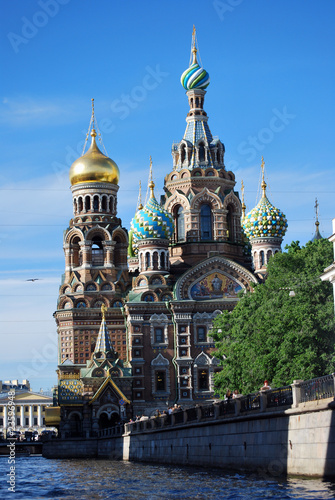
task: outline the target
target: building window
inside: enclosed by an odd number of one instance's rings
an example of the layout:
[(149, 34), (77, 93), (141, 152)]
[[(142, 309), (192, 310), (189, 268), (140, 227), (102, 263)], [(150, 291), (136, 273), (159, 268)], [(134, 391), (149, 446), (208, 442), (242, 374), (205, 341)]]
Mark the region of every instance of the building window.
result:
[(17, 425), (20, 426), (20, 417), (17, 417)]
[(34, 426), (38, 425), (37, 424), (37, 417), (34, 417)]
[(164, 341), (164, 335), (163, 328), (159, 327), (156, 327), (154, 330), (154, 342), (157, 343), (163, 343)]
[(204, 204), (201, 206), (200, 213), (201, 238), (203, 240), (211, 240), (212, 238), (212, 221), (211, 206), (207, 204)]
[(3, 426), (3, 418), (0, 418), (0, 426)]
[(185, 239), (185, 227), (184, 212), (182, 206), (179, 206), (176, 215), (176, 221), (177, 237), (177, 241), (184, 241)]
[(208, 370), (204, 369), (202, 369), (198, 371), (198, 386), (199, 390), (209, 390), (209, 383)]
[(165, 391), (166, 389), (166, 376), (165, 371), (157, 371), (155, 372), (156, 386), (156, 391)]
[(37, 409), (37, 406), (34, 406), (34, 410), (36, 413)]
[(29, 426), (29, 419), (27, 416), (25, 419), (25, 426)]
[(206, 342), (207, 340), (206, 331), (206, 327), (202, 326), (198, 326), (197, 329), (197, 341), (200, 342)]

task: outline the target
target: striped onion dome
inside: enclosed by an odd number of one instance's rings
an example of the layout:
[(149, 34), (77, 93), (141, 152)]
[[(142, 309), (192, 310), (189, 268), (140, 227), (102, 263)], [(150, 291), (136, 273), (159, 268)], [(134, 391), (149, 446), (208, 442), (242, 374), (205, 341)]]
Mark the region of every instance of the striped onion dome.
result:
[(181, 76), (181, 83), (185, 90), (200, 89), (204, 90), (210, 83), (210, 79), (209, 75), (205, 69), (199, 66), (197, 61), (190, 66), (190, 67), (185, 70)]

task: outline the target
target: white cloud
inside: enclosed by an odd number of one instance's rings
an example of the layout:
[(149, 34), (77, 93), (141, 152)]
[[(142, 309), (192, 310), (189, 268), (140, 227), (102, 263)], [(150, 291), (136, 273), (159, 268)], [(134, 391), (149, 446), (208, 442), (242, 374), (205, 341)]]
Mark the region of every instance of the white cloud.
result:
[(0, 107), (0, 123), (15, 126), (32, 126), (49, 124), (58, 125), (62, 123), (67, 124), (74, 121), (78, 118), (78, 111), (84, 107), (78, 105), (73, 99), (69, 100), (62, 99), (45, 99), (23, 96), (18, 97), (3, 97)]

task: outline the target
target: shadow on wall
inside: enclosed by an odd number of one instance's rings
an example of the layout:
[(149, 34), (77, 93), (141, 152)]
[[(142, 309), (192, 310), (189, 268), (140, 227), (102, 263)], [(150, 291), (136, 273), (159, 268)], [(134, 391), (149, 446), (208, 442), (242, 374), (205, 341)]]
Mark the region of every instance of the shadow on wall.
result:
[(335, 397), (333, 402), (328, 405), (333, 411), (332, 412), (330, 429), (329, 433), (328, 442), (327, 452), (325, 466), (324, 477), (334, 477), (335, 465)]

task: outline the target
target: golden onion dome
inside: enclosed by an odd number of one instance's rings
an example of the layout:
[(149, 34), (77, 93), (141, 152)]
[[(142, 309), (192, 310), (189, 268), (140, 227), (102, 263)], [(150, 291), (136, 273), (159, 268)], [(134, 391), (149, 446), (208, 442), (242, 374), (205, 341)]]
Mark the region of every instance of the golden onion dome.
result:
[(80, 183), (93, 182), (105, 182), (117, 185), (119, 181), (119, 169), (116, 163), (111, 159), (102, 153), (97, 146), (95, 138), (97, 134), (94, 127), (91, 132), (92, 141), (90, 147), (87, 152), (73, 163), (70, 169), (69, 176), (71, 185), (75, 185)]

